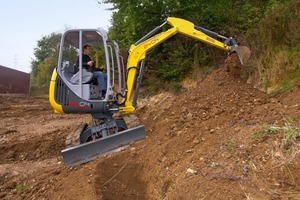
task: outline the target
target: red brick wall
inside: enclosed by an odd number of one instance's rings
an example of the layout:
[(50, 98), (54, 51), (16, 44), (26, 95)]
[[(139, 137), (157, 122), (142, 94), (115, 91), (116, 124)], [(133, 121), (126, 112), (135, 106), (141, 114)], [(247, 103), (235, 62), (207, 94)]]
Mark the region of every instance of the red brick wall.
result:
[(5, 67), (0, 65), (0, 96), (6, 95), (4, 96), (25, 95), (29, 95), (30, 81), (30, 74), (19, 71)]

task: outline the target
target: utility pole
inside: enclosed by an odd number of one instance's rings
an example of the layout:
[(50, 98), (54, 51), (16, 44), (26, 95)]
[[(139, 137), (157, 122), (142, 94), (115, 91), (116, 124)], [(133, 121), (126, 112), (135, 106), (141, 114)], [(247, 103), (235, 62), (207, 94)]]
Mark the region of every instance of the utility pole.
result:
[(18, 62), (17, 58), (17, 54), (14, 54), (14, 69), (18, 70), (17, 69), (17, 66)]

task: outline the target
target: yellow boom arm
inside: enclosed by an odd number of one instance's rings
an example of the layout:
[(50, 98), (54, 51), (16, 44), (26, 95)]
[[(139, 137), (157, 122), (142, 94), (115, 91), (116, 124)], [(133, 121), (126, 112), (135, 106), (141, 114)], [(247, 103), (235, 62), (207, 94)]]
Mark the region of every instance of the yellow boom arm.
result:
[[(119, 108), (120, 112), (124, 114), (132, 113), (135, 109), (134, 100), (135, 91), (137, 82), (137, 76), (139, 68), (140, 68), (139, 63), (146, 58), (146, 53), (169, 38), (177, 34), (181, 34), (195, 39), (228, 52), (232, 52), (236, 45), (235, 41), (231, 38), (227, 38), (216, 33), (203, 28), (195, 26), (192, 22), (177, 18), (169, 17), (165, 23), (160, 26), (156, 28), (145, 36), (139, 41), (135, 44), (131, 45), (127, 64), (127, 90), (123, 102), (124, 106)], [(173, 27), (164, 32), (152, 36), (156, 30), (167, 23)], [(204, 32), (208, 33), (212, 35), (218, 36), (226, 40), (225, 43), (223, 43), (211, 37), (204, 33)], [(233, 40), (235, 44), (232, 46), (227, 46), (227, 43)]]

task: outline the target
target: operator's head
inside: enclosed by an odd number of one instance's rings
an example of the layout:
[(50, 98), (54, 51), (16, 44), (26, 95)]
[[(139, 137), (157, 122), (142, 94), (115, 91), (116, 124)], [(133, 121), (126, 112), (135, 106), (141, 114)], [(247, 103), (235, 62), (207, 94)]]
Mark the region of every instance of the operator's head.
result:
[(92, 51), (92, 47), (89, 45), (84, 45), (83, 48), (83, 54), (88, 55), (90, 55)]

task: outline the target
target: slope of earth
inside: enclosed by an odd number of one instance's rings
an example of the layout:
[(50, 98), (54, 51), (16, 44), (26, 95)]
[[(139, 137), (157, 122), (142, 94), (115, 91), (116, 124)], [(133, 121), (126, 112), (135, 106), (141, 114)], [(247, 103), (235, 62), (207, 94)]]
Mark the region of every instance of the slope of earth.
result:
[[(299, 184), (300, 180), (298, 176), (300, 167), (298, 138), (299, 134), (300, 115), (300, 88), (295, 88), (293, 93), (272, 97), (254, 88), (239, 77), (239, 66), (236, 60), (232, 59), (227, 61), (226, 66), (213, 72), (204, 81), (191, 85), (187, 92), (176, 96), (168, 93), (164, 93), (140, 102), (140, 107), (137, 113), (140, 123), (145, 124), (148, 136), (145, 142), (123, 153), (101, 161), (97, 168), (102, 172), (97, 177), (95, 186), (99, 195), (105, 199), (115, 199), (121, 193), (123, 199), (172, 199), (277, 199), (300, 198)], [(115, 170), (106, 177), (105, 166), (117, 166)], [(139, 198), (140, 193), (135, 192), (141, 187), (140, 181), (146, 189), (143, 198)], [(136, 187), (130, 187), (128, 181), (136, 177)], [(294, 139), (286, 139), (288, 134), (295, 135)], [(115, 190), (121, 185), (125, 186), (124, 190)], [(104, 182), (114, 177), (108, 184)], [(125, 174), (128, 179), (123, 179)], [(129, 166), (135, 166), (134, 170)], [(137, 170), (136, 165), (140, 166)]]
[(147, 133), (145, 140), (123, 151), (96, 160), (81, 166), (70, 168), (65, 167), (61, 161), (60, 152), (64, 147), (67, 134), (76, 129), (79, 124), (90, 121), (89, 115), (57, 115), (53, 114), (46, 97), (34, 97), (18, 98), (0, 97), (0, 199), (7, 199), (300, 199), (300, 179), (298, 175), (300, 169), (299, 150), (300, 104), (300, 88), (296, 87), (291, 93), (279, 95), (272, 97), (256, 89), (239, 77), (239, 67), (234, 60), (229, 60), (225, 66), (214, 71), (202, 81), (191, 84), (186, 91), (178, 95), (163, 93), (139, 102), (140, 107), (131, 120), (145, 125)]

